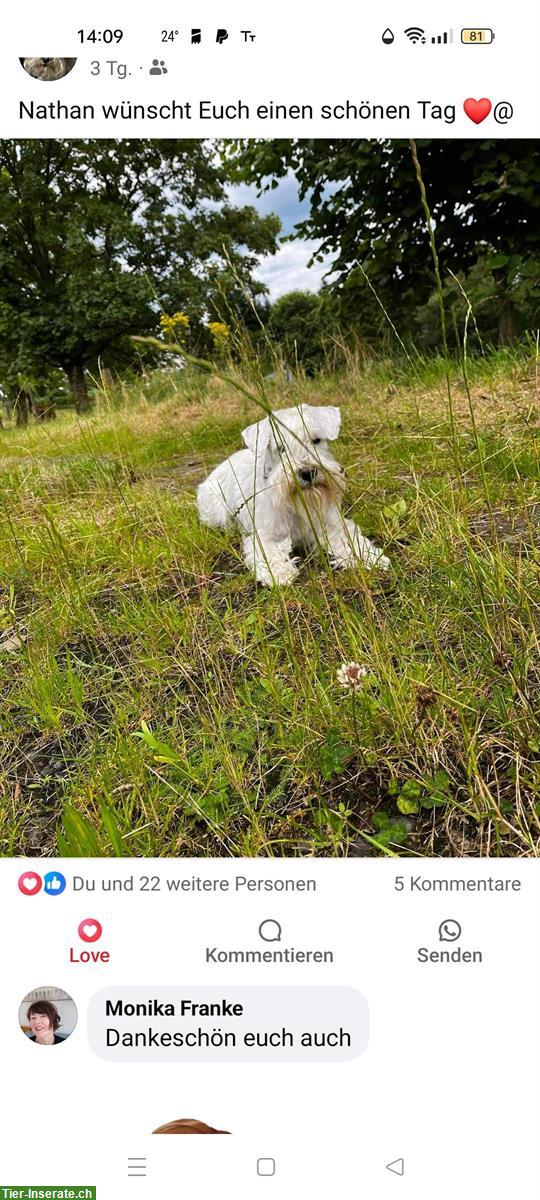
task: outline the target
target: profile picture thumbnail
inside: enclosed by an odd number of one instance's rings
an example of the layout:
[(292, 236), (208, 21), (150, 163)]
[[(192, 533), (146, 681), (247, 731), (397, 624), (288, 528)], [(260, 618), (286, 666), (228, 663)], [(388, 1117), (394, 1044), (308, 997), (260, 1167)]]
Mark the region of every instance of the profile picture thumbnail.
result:
[(75, 57), (21, 57), (19, 61), (27, 73), (35, 79), (45, 81), (57, 81), (69, 74), (75, 65), (77, 60)]
[(77, 1025), (78, 1014), (74, 1000), (68, 993), (58, 988), (48, 986), (35, 989), (23, 998), (19, 1010), (19, 1023), (22, 1033), (31, 1041), (39, 1045), (56, 1045), (68, 1040)]
[(189, 1134), (228, 1134), (231, 1132), (212, 1127), (204, 1122), (196, 1119), (186, 1118), (171, 1121), (153, 1130), (153, 1134)]

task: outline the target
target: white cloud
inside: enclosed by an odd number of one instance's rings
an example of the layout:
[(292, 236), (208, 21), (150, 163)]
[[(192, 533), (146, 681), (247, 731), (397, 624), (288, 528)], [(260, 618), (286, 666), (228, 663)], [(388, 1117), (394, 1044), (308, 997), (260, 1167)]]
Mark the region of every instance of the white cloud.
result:
[(322, 262), (315, 262), (311, 267), (307, 265), (313, 253), (317, 248), (318, 242), (311, 240), (295, 240), (281, 245), (276, 254), (263, 259), (254, 273), (257, 279), (265, 283), (269, 289), (270, 300), (274, 300), (284, 294), (294, 290), (318, 291), (324, 276), (329, 270), (332, 258), (327, 254)]

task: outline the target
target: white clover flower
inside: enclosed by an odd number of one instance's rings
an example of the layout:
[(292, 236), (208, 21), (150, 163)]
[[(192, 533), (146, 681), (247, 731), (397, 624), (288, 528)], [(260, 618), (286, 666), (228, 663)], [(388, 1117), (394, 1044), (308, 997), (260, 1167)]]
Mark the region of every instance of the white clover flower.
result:
[(337, 678), (340, 685), (344, 690), (348, 690), (354, 693), (360, 692), (364, 685), (364, 681), (368, 673), (367, 667), (356, 662), (352, 661), (347, 663), (343, 663), (337, 671)]

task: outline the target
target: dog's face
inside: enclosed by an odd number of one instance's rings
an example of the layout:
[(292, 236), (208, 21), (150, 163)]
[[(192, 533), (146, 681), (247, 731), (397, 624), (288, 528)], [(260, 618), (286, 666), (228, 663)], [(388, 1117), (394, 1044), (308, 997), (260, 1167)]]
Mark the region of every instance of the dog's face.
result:
[(334, 457), (329, 444), (338, 437), (341, 420), (340, 410), (332, 406), (312, 406), (303, 404), (295, 408), (281, 410), (248, 427), (242, 434), (245, 445), (255, 454), (257, 462), (257, 475), (271, 488), (281, 488), (293, 498), (303, 494), (305, 503), (310, 497), (330, 498), (339, 496), (344, 489), (343, 470)]
[(26, 57), (21, 60), (24, 68), (33, 78), (46, 81), (55, 81), (61, 79), (70, 72), (76, 61), (76, 58), (48, 57)]

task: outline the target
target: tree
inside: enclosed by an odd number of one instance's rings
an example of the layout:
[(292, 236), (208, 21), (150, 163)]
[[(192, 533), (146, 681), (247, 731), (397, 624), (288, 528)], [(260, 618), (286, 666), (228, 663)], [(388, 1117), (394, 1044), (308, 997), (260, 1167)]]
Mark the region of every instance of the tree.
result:
[[(429, 241), (408, 141), (323, 140), (278, 140), (226, 143), (224, 155), (234, 179), (256, 183), (265, 190), (291, 170), (297, 177), (301, 198), (310, 197), (310, 214), (297, 226), (296, 235), (319, 240), (316, 259), (331, 253), (338, 292), (349, 286), (345, 299), (351, 305), (356, 287), (358, 301), (374, 320), (377, 304), (366, 283), (364, 271), (385, 308), (402, 329), (412, 329), (415, 310), (429, 300), (434, 284)], [(418, 142), (418, 151), (433, 220), (443, 276), (450, 279), (449, 271), (466, 276), (480, 257), (489, 271), (493, 296), (497, 304), (499, 341), (509, 341), (517, 330), (516, 299), (532, 261), (538, 263), (540, 248), (540, 147), (529, 141), (486, 140), (476, 141), (438, 139)], [(529, 282), (528, 298), (537, 313), (540, 302), (539, 270)]]
[(275, 216), (261, 218), (252, 207), (236, 208), (226, 201), (226, 176), (210, 144), (189, 140), (94, 140), (0, 141), (0, 336), (9, 343), (12, 372), (36, 376), (58, 366), (67, 374), (78, 411), (88, 406), (86, 369), (97, 369), (100, 359), (110, 365), (125, 360), (128, 335), (156, 331), (160, 308), (170, 312), (182, 308), (198, 320), (230, 282), (231, 275), (255, 296), (265, 288), (251, 277), (259, 255), (275, 251), (279, 222)]
[(299, 365), (311, 374), (323, 365), (329, 346), (329, 339), (332, 332), (330, 308), (324, 292), (319, 294), (298, 290), (281, 295), (271, 306), (269, 326), (270, 331), (281, 348), (287, 365), (293, 368)]

